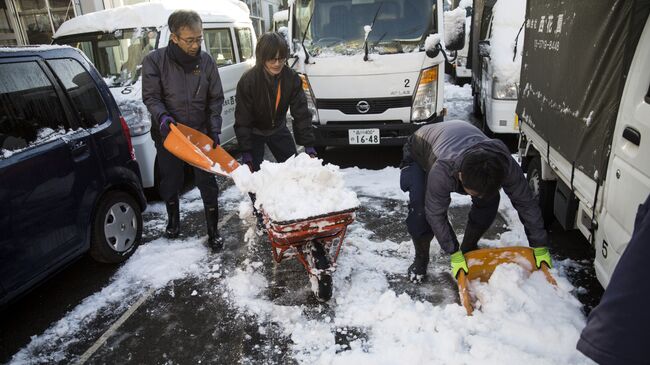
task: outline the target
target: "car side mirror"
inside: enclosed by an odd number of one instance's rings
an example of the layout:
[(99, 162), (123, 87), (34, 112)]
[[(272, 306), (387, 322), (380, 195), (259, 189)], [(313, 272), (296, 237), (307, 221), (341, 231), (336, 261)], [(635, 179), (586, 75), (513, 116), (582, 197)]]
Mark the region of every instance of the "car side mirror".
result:
[(478, 41), (479, 53), (480, 57), (485, 57), (490, 58), (490, 41), (488, 40)]
[(465, 9), (459, 8), (444, 12), (445, 42), (445, 48), (450, 51), (457, 51), (463, 49), (465, 45), (465, 37), (466, 15)]

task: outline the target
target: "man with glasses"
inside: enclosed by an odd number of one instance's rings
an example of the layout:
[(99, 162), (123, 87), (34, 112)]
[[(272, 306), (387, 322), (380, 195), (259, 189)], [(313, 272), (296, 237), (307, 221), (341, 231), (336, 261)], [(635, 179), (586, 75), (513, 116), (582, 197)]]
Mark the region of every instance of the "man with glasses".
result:
[(235, 132), (242, 154), (242, 160), (254, 170), (258, 170), (264, 158), (265, 144), (268, 146), (276, 161), (283, 162), (293, 155), (297, 153), (295, 142), (286, 124), (286, 114), (289, 107), (293, 120), (293, 131), (298, 144), (305, 146), (305, 153), (315, 156), (313, 127), (311, 123), (312, 117), (307, 107), (306, 97), (302, 88), (302, 81), (297, 73), (285, 65), (288, 53), (288, 46), (284, 37), (275, 31), (261, 35), (255, 50), (256, 65), (242, 76), (237, 86), (235, 120)]
[[(184, 182), (184, 162), (174, 156), (163, 147), (163, 142), (170, 130), (169, 124), (178, 122), (200, 131), (211, 137), (215, 148), (219, 143), (222, 121), (221, 115), (224, 98), (220, 76), (215, 62), (209, 54), (201, 51), (202, 38), (202, 20), (196, 12), (189, 10), (176, 10), (168, 17), (168, 25), (171, 35), (169, 45), (149, 53), (143, 61), (142, 71), (143, 77), (143, 100), (151, 115), (152, 121), (151, 134), (156, 146), (158, 168), (160, 179), (159, 192), (166, 205), (168, 217), (168, 223), (164, 234), (165, 238), (177, 238), (180, 232), (179, 194)], [(218, 187), (215, 175), (194, 167), (194, 176), (204, 204), (208, 235), (208, 246), (215, 251), (223, 248), (223, 241), (218, 231)]]
[[(491, 225), (496, 217), (500, 199), (499, 189), (503, 188), (516, 210), (524, 226), (529, 243), (535, 250), (536, 257), (550, 266), (550, 256), (546, 248), (548, 239), (538, 202), (530, 191), (522, 170), (502, 141), (486, 137), (479, 129), (467, 122), (458, 120), (423, 126), (412, 135), (404, 146), (400, 178), (400, 189), (409, 192), (409, 208), (406, 224), (415, 246), (415, 260), (408, 270), (409, 280), (419, 283), (426, 274), (431, 240), (436, 237), (441, 248), (452, 256), (452, 273), (466, 266), (463, 253), (476, 249), (478, 241)], [(472, 203), (464, 236), (460, 246), (447, 214), (451, 199), (451, 192), (471, 196)]]

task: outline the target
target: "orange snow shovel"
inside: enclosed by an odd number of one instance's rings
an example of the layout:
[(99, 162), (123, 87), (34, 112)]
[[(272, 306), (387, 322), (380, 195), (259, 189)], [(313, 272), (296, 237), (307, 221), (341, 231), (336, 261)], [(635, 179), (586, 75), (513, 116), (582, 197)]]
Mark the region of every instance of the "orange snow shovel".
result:
[(240, 166), (238, 162), (227, 152), (219, 145), (213, 149), (213, 140), (206, 135), (194, 129), (179, 123), (175, 124), (170, 124), (170, 131), (164, 142), (164, 147), (177, 157), (193, 166), (214, 174), (219, 174), (225, 176), (229, 176), (229, 174)]
[(498, 265), (506, 263), (515, 263), (531, 272), (541, 270), (544, 274), (547, 281), (554, 286), (557, 285), (556, 281), (549, 271), (549, 268), (546, 262), (541, 262), (538, 268), (533, 248), (527, 247), (515, 246), (513, 247), (491, 248), (480, 249), (468, 252), (464, 255), (468, 270), (466, 273), (464, 269), (459, 270), (456, 276), (461, 303), (465, 308), (468, 315), (472, 315), (474, 309), (472, 303), (468, 285), (470, 281), (477, 279), (483, 282), (488, 281), (493, 272)]

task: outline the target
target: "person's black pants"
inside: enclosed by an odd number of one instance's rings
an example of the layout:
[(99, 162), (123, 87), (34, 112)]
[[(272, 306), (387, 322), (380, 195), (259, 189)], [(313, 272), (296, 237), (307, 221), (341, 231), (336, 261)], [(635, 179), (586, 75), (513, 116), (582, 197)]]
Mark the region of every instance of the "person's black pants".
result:
[(287, 126), (286, 125), (271, 135), (267, 136), (252, 134), (252, 148), (251, 152), (253, 160), (253, 167), (254, 171), (258, 171), (264, 158), (265, 145), (267, 145), (277, 162), (285, 162), (290, 157), (297, 154), (295, 143), (292, 135)]
[[(184, 168), (185, 162), (181, 160), (172, 154), (160, 143), (156, 141), (157, 157), (160, 178), (159, 189), (159, 194), (164, 201), (168, 201), (174, 199), (180, 192), (183, 186), (184, 178)], [(205, 206), (217, 206), (219, 189), (215, 175), (194, 167), (193, 170), (196, 186), (199, 188), (203, 202)]]

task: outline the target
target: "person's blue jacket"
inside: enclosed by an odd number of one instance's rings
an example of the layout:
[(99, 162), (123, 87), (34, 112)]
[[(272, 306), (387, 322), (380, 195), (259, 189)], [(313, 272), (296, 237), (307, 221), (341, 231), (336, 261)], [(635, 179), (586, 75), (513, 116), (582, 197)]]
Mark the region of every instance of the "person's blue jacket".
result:
[(643, 205), (639, 206), (631, 239), (616, 267), (600, 302), (589, 315), (586, 325), (577, 344), (577, 349), (601, 365), (618, 364), (634, 365), (650, 364), (650, 338), (647, 333), (650, 326), (650, 281), (646, 276), (648, 270), (646, 266), (650, 255), (650, 195)]

